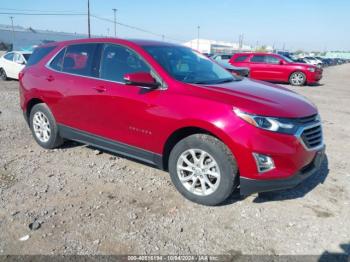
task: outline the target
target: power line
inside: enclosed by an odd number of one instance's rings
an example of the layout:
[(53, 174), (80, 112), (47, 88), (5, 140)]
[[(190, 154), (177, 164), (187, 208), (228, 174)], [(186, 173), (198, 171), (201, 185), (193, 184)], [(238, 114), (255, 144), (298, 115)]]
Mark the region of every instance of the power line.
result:
[[(181, 40), (169, 37), (163, 34), (158, 33), (145, 29), (131, 25), (125, 24), (126, 23), (117, 22), (115, 23), (121, 26), (125, 26), (124, 27), (139, 31), (145, 33), (146, 33), (159, 37), (163, 38), (161, 39), (167, 38), (167, 39), (179, 42), (183, 42), (183, 40)], [(107, 22), (115, 24), (114, 23), (114, 21), (110, 19), (98, 16), (91, 14), (91, 17), (93, 17), (96, 19)]]
[(86, 15), (86, 13), (30, 13), (12, 12), (0, 12), (0, 15), (20, 15), (37, 16), (41, 16), (39, 15), (46, 16), (51, 16), (49, 15), (56, 16), (79, 16)]
[[(180, 42), (184, 42), (184, 40), (181, 40), (167, 36), (163, 34), (157, 33), (146, 29), (131, 25), (119, 22), (106, 18), (90, 14), (90, 16), (96, 19), (107, 22), (112, 23), (115, 25), (119, 25), (124, 27), (155, 36), (159, 37), (164, 41), (165, 37), (166, 38), (173, 41)], [(89, 14), (85, 13), (59, 13), (59, 11), (49, 11), (38, 10), (34, 11), (39, 13), (18, 12), (0, 12), (0, 15), (15, 15), (34, 16), (85, 16)], [(12, 9), (15, 10), (20, 10), (18, 9)], [(0, 8), (0, 10), (2, 9), (4, 8)]]
[(8, 10), (12, 11), (29, 12), (36, 12), (57, 13), (78, 13), (81, 11), (73, 10), (66, 10), (62, 11), (64, 10), (58, 11), (59, 10), (53, 11), (45, 10), (29, 9), (22, 9), (6, 8), (0, 8), (0, 10)]

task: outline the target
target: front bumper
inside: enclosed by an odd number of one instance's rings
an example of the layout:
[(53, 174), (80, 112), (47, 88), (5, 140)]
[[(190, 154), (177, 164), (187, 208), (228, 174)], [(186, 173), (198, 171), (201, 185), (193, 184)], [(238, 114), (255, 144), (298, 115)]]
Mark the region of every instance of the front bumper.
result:
[(249, 195), (254, 193), (263, 192), (273, 191), (292, 188), (296, 186), (302, 182), (309, 177), (316, 173), (320, 168), (324, 159), (325, 153), (325, 147), (317, 152), (312, 162), (303, 168), (293, 176), (283, 179), (275, 179), (265, 180), (251, 179), (243, 177), (240, 177), (240, 195)]

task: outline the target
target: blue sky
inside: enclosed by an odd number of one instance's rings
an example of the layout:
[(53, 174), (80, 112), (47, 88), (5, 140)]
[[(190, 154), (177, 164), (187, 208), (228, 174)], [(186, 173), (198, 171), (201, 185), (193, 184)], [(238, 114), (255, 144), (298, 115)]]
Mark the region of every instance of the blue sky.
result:
[[(350, 36), (348, 32), (350, 24), (350, 0), (261, 0), (156, 0), (91, 0), (91, 13), (109, 19), (113, 19), (113, 13), (112, 8), (118, 8), (117, 20), (122, 23), (128, 24), (147, 29), (156, 33), (180, 40), (187, 41), (197, 37), (197, 25), (201, 27), (200, 34), (201, 38), (238, 42), (239, 34), (244, 33), (244, 42), (252, 45), (259, 44), (274, 45), (280, 49), (284, 44), (287, 49), (322, 50), (350, 50)], [(70, 32), (87, 33), (86, 16), (36, 16), (26, 16), (14, 15), (14, 25)], [(0, 12), (17, 12), (9, 9), (26, 9), (30, 10), (86, 12), (87, 0), (59, 0), (55, 1), (39, 0), (33, 1), (17, 0), (15, 1), (1, 1)], [(109, 32), (113, 36), (113, 24), (92, 18), (92, 34), (105, 35)], [(117, 25), (118, 37), (151, 38), (161, 39), (161, 37), (140, 32)], [(0, 24), (10, 24), (9, 15), (0, 14)]]

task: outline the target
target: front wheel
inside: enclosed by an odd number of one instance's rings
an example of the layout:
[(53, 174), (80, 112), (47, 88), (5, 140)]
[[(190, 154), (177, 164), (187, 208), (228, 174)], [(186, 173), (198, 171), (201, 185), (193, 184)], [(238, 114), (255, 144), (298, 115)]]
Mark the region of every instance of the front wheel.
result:
[(291, 74), (289, 79), (289, 83), (294, 86), (303, 86), (306, 82), (306, 77), (304, 73), (297, 71), (299, 72), (295, 72)]
[(192, 201), (201, 204), (211, 206), (218, 205), (228, 198), (236, 186), (235, 183), (238, 170), (235, 159), (226, 145), (216, 138), (212, 136), (204, 134), (195, 134), (185, 138), (175, 145), (170, 154), (169, 161), (169, 170), (172, 181), (177, 189), (183, 196)]

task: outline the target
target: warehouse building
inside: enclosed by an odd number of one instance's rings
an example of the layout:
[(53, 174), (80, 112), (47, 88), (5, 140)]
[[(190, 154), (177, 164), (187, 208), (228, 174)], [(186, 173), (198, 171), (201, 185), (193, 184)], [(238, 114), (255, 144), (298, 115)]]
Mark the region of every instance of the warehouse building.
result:
[(183, 44), (184, 45), (193, 49), (197, 50), (202, 53), (215, 54), (232, 54), (238, 51), (251, 51), (253, 47), (244, 44), (240, 47), (238, 43), (225, 42), (212, 40), (202, 39), (194, 39), (190, 41)]

